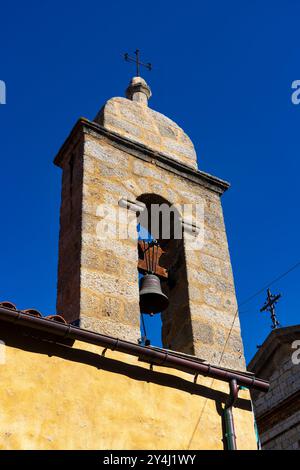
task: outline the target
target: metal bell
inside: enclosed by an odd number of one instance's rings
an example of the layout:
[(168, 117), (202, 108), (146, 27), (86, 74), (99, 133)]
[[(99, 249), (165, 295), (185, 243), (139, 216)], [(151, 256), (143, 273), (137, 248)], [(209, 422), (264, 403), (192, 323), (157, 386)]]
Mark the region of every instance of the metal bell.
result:
[(162, 291), (160, 281), (157, 275), (153, 274), (147, 274), (141, 279), (140, 294), (140, 304), (141, 312), (144, 313), (153, 314), (161, 312), (167, 308), (169, 303), (168, 298)]

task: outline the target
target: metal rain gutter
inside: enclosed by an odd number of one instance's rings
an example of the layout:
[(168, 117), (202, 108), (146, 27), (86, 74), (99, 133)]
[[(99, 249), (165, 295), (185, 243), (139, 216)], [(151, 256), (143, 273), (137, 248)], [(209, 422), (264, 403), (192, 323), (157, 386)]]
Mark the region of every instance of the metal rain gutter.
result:
[(195, 360), (182, 357), (174, 352), (165, 351), (144, 346), (76, 327), (72, 325), (68, 325), (43, 318), (34, 317), (17, 310), (12, 309), (0, 306), (0, 320), (10, 323), (31, 328), (57, 336), (63, 339), (69, 339), (76, 340), (114, 350), (137, 357), (144, 361), (149, 363), (173, 368), (195, 375), (199, 374), (205, 376), (211, 377), (218, 380), (229, 382), (236, 380), (237, 384), (251, 389), (255, 389), (263, 392), (267, 392), (269, 388), (269, 382), (265, 380), (234, 371), (225, 369), (205, 363), (198, 362), (195, 357)]

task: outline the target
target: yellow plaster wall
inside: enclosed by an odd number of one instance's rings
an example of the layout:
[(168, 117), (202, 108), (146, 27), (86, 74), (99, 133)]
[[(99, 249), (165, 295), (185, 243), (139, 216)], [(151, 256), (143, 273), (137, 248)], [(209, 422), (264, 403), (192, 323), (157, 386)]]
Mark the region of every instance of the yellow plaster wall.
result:
[[(155, 367), (149, 372), (150, 366), (129, 355), (107, 351), (104, 359), (96, 355), (101, 355), (103, 349), (76, 341), (71, 352), (79, 350), (77, 359), (62, 358), (53, 345), (53, 355), (23, 349), (13, 346), (5, 346), (5, 363), (0, 365), (0, 449), (181, 449), (223, 449), (221, 419), (216, 409), (216, 400), (204, 396), (211, 388), (228, 394), (228, 384), (198, 376), (199, 387), (194, 387), (192, 375), (171, 369)], [(238, 449), (256, 449), (252, 412), (234, 408), (234, 415)], [(99, 357), (99, 363), (90, 364), (89, 355), (94, 358)], [(240, 396), (247, 400), (249, 396), (248, 391), (241, 391)], [(192, 393), (183, 388), (193, 387)], [(78, 360), (81, 353), (85, 359)], [(194, 392), (199, 389), (199, 394)]]

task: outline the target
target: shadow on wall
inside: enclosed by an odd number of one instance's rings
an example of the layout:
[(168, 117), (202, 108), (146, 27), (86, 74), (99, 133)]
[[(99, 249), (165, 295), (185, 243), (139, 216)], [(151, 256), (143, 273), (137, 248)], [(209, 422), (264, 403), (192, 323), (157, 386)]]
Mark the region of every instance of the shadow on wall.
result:
[[(79, 349), (72, 347), (74, 342), (70, 340), (65, 340), (64, 344), (55, 342), (57, 338), (43, 333), (43, 338), (34, 330), (22, 328), (17, 331), (13, 330), (11, 325), (0, 322), (1, 334), (3, 342), (8, 346), (25, 351), (57, 357), (70, 361), (83, 364), (110, 372), (114, 374), (123, 375), (133, 380), (156, 384), (161, 386), (180, 390), (190, 394), (194, 394), (215, 402), (216, 410), (220, 417), (222, 427), (224, 430), (223, 413), (223, 407), (228, 399), (228, 394), (210, 388), (173, 375), (167, 372), (158, 372), (151, 368), (147, 369), (118, 360), (105, 357), (105, 355)], [(251, 401), (239, 398), (236, 403), (236, 407), (244, 410), (251, 411)], [(224, 449), (226, 446), (225, 439), (223, 439)]]
[[(43, 338), (39, 337), (39, 333), (33, 330), (23, 328), (21, 333), (19, 328), (18, 332), (12, 331), (11, 325), (3, 324), (0, 322), (2, 340), (6, 346), (10, 346), (14, 348), (35, 353), (48, 355), (49, 357), (54, 356), (74, 362), (80, 363), (119, 374), (125, 375), (135, 380), (155, 383), (167, 387), (174, 388), (204, 397), (220, 403), (225, 403), (228, 399), (228, 395), (224, 392), (212, 390), (212, 389), (167, 373), (157, 372), (149, 367), (148, 369), (117, 360), (105, 357), (105, 355), (71, 347), (75, 343), (71, 340), (64, 340), (64, 343), (57, 343), (57, 337), (43, 333)], [(242, 399), (238, 399), (237, 404), (237, 408), (251, 411), (251, 404), (249, 400)]]

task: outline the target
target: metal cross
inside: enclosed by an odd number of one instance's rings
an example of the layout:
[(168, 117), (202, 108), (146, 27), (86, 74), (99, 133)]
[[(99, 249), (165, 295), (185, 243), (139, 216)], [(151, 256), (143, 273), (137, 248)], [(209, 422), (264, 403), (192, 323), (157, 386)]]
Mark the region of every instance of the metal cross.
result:
[(139, 77), (140, 75), (140, 66), (143, 66), (149, 70), (149, 71), (152, 70), (152, 66), (151, 63), (147, 63), (147, 64), (144, 63), (139, 60), (139, 56), (140, 52), (138, 48), (134, 53), (137, 56), (134, 58), (130, 57), (128, 53), (125, 53), (124, 55), (124, 59), (129, 62), (135, 62), (136, 64), (136, 76)]
[(275, 305), (281, 297), (281, 294), (276, 295), (272, 295), (269, 288), (268, 288), (267, 293), (267, 299), (264, 305), (260, 310), (260, 312), (267, 311), (269, 311), (271, 314), (272, 325), (272, 329), (275, 329), (280, 326), (280, 324), (276, 317), (275, 306)]

